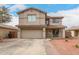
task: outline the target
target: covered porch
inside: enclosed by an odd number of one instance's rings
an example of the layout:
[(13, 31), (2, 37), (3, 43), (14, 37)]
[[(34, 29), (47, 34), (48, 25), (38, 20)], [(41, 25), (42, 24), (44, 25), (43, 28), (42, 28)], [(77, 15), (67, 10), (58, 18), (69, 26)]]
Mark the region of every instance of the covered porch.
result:
[(46, 38), (65, 38), (65, 31), (64, 27), (62, 27), (54, 26), (56, 27), (52, 26), (50, 28), (49, 26), (46, 30)]
[(47, 28), (46, 33), (46, 37), (49, 38), (64, 38), (65, 34), (64, 35), (64, 30), (62, 29), (50, 29), (48, 30)]

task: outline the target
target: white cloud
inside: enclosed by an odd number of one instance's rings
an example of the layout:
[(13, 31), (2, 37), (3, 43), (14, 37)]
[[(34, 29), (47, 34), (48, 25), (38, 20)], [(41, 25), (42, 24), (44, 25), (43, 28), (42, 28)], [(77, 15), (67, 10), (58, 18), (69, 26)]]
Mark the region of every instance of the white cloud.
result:
[(5, 6), (5, 4), (0, 4), (0, 6)]
[(17, 9), (22, 10), (27, 9), (25, 8), (27, 7), (22, 4), (18, 4), (14, 5), (8, 9), (10, 9), (10, 11), (15, 11)]
[(70, 17), (65, 17), (63, 20), (63, 24), (69, 27), (74, 26), (75, 26), (79, 25), (79, 16), (70, 16), (72, 17), (68, 16)]
[(7, 23), (4, 24), (15, 26), (16, 24), (17, 26), (19, 21), (18, 16), (13, 16), (11, 20), (11, 22)]
[(63, 24), (69, 27), (74, 26), (75, 26), (79, 25), (79, 7), (76, 8), (68, 10), (62, 10), (55, 13), (52, 12), (47, 15), (54, 16), (64, 16), (63, 20)]

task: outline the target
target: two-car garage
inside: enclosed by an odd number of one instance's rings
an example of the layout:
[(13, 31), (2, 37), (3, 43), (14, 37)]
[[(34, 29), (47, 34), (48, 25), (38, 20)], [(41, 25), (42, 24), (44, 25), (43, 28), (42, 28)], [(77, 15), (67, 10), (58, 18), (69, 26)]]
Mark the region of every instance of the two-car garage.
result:
[(21, 38), (25, 39), (30, 38), (30, 39), (35, 38), (33, 39), (39, 38), (43, 38), (43, 34), (42, 30), (21, 30)]

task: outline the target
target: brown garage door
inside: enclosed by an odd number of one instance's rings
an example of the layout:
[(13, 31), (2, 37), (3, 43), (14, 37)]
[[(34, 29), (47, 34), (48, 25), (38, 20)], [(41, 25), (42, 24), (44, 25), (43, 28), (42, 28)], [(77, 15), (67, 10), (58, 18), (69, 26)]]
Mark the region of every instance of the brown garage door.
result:
[(25, 39), (30, 38), (43, 38), (42, 30), (22, 30), (22, 34), (21, 35), (23, 36), (21, 37)]

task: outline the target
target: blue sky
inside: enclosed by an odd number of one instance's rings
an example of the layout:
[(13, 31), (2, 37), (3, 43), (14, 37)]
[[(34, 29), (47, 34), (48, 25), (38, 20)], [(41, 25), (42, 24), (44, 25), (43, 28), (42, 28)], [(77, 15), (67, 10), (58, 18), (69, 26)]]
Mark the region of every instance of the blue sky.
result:
[[(38, 8), (49, 13), (50, 12), (56, 12), (62, 10), (67, 10), (75, 8), (79, 6), (79, 4), (23, 4), (23, 6), (27, 7), (25, 8), (35, 7), (33, 8)], [(17, 7), (15, 5), (17, 4), (8, 4), (4, 6), (9, 9), (14, 6)], [(17, 12), (21, 10), (18, 8), (17, 8), (9, 13), (16, 15), (16, 11)]]
[(0, 6), (4, 6), (9, 9), (9, 13), (13, 15), (12, 22), (11, 22), (7, 24), (13, 25), (17, 25), (18, 23), (18, 19), (19, 21), (17, 13), (18, 12), (27, 8), (33, 7), (31, 8), (37, 8), (46, 12), (47, 12), (47, 15), (52, 16), (64, 16), (63, 23), (63, 25), (70, 27), (73, 26), (79, 26), (79, 4), (2, 4), (4, 5), (0, 5)]
[(79, 5), (71, 4), (44, 4), (46, 5), (40, 4), (42, 5), (38, 4), (39, 5), (36, 4), (34, 5), (24, 5), (26, 6), (39, 8), (43, 8), (42, 9), (47, 11), (48, 12), (56, 12), (60, 10), (65, 10), (74, 8), (78, 6), (79, 6)]

